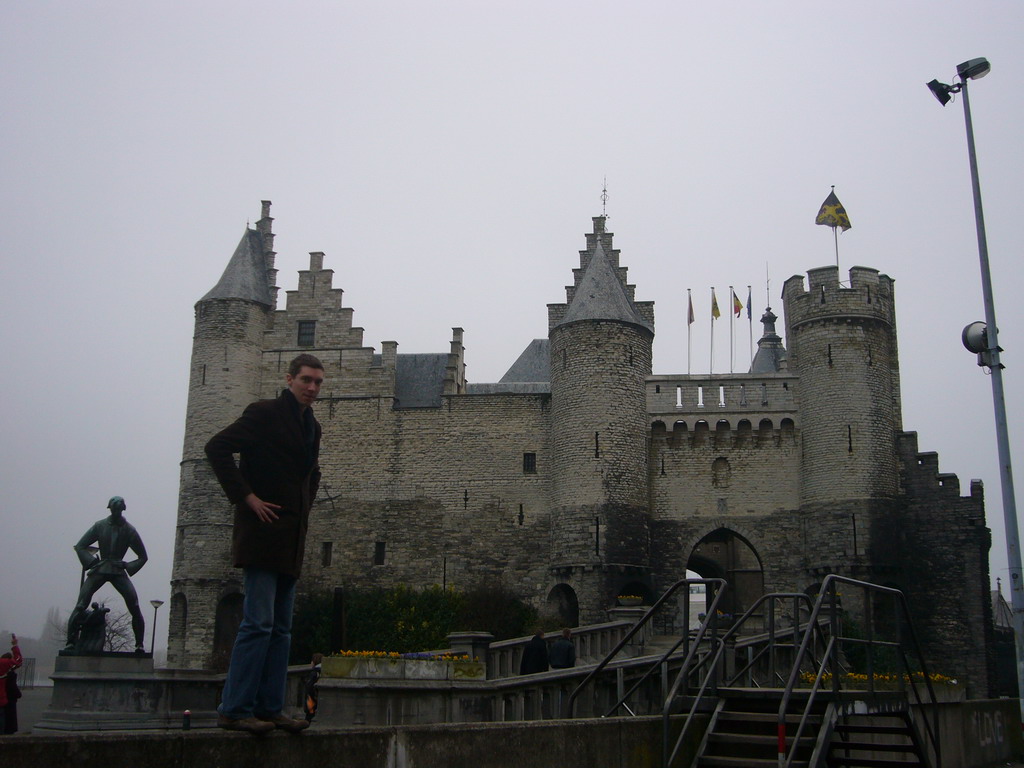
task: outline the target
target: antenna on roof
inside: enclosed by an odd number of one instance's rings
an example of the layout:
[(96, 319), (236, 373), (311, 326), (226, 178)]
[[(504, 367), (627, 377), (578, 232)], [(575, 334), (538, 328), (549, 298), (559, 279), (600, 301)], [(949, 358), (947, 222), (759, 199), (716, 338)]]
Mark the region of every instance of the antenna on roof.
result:
[(606, 206), (608, 198), (607, 189), (607, 178), (605, 175), (601, 197), (602, 205), (602, 217), (607, 218), (606, 210)]

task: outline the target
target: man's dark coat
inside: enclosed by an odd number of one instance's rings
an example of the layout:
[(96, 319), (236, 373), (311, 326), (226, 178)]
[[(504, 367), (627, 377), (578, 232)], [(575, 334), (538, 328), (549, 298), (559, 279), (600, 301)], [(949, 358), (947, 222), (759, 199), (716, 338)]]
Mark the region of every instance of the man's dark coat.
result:
[[(229, 500), (235, 504), (232, 550), (233, 563), (237, 567), (254, 566), (298, 577), (301, 569), (308, 526), (309, 511), (318, 489), (320, 478), (318, 459), (321, 427), (313, 418), (314, 437), (311, 452), (304, 440), (297, 401), (287, 388), (276, 400), (264, 400), (250, 404), (239, 419), (209, 440), (205, 448), (208, 459)], [(264, 501), (280, 505), (279, 518), (271, 523), (262, 523), (244, 501), (250, 492)], [(241, 456), (238, 464), (233, 457), (236, 453)]]

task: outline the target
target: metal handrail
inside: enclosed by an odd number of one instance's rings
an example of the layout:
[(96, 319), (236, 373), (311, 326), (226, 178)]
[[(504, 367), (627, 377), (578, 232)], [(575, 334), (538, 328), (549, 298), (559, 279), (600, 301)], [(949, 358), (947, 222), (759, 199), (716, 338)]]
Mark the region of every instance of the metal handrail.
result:
[[(830, 574), (823, 582), (809, 620), (812, 629), (805, 634), (780, 703), (778, 718), (778, 763), (781, 768), (792, 764), (796, 749), (821, 685), (821, 681), (828, 668), (832, 667), (832, 692), (838, 698), (840, 687), (840, 665), (836, 656), (839, 646), (842, 641), (864, 644), (868, 647), (868, 691), (874, 693), (874, 662), (872, 650), (875, 646), (890, 647), (896, 646), (916, 697), (923, 705), (903, 642), (879, 641), (874, 639), (871, 603), (868, 596), (871, 592), (893, 596), (910, 635), (910, 646), (921, 666), (921, 671), (933, 706), (934, 726), (925, 715), (922, 719), (928, 739), (934, 751), (937, 768), (941, 768), (941, 750), (938, 735), (938, 715), (934, 690), (914, 627), (904, 593), (897, 589)], [(785, 719), (790, 700), (799, 678), (801, 662), (807, 655), (808, 645), (817, 627), (818, 618), (825, 604), (825, 598), (829, 599), (831, 635), (820, 663), (797, 730), (791, 741), (792, 749), (787, 751), (787, 743)], [(839, 629), (839, 620), (836, 584), (845, 584), (864, 589), (867, 639), (843, 637)]]
[[(707, 671), (694, 699), (689, 712), (674, 746), (670, 752), (669, 745), (669, 720), (672, 704), (684, 679), (685, 664), (665, 699), (662, 712), (663, 726), (663, 767), (668, 768), (675, 759), (695, 719), (695, 715), (704, 697), (709, 684), (717, 691), (717, 683), (714, 679), (728, 641), (738, 633), (739, 629), (755, 612), (764, 603), (770, 603), (770, 639), (774, 631), (774, 611), (771, 607), (777, 599), (794, 599), (794, 605), (800, 601), (804, 601), (810, 606), (809, 597), (802, 593), (769, 593), (760, 597), (720, 638), (713, 637), (712, 642), (717, 644), (717, 649), (702, 660), (702, 664), (707, 663)], [(796, 618), (794, 631), (799, 632), (800, 628), (799, 622)], [(696, 754), (695, 761), (700, 756)]]
[[(720, 597), (727, 585), (725, 579), (714, 578), (710, 579), (682, 579), (673, 584), (647, 611), (637, 623), (571, 693), (567, 699), (563, 714), (567, 718), (574, 718), (576, 700), (581, 691), (597, 676), (643, 627), (648, 624), (661, 606), (684, 585), (705, 584), (710, 590), (713, 586), (715, 595), (712, 605), (707, 608), (708, 616), (714, 617)], [(702, 624), (688, 651), (683, 667), (684, 671), (690, 663), (695, 651), (702, 640), (708, 624), (707, 619)], [(680, 640), (666, 653), (653, 663), (643, 679), (648, 676), (675, 652), (682, 643), (690, 639), (687, 631)], [(612, 712), (622, 704), (623, 698), (612, 707)]]

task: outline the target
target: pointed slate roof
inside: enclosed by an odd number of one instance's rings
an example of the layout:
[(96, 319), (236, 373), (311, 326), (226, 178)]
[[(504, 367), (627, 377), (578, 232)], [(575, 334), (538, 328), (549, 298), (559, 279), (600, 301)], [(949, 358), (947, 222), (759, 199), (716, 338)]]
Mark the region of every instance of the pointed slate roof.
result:
[(501, 383), (518, 382), (550, 382), (550, 356), (548, 339), (534, 339), (527, 347), (500, 380)]
[(233, 254), (219, 281), (200, 301), (229, 298), (245, 299), (273, 307), (274, 303), (268, 279), (266, 258), (264, 254), (263, 239), (258, 231), (247, 228)]
[(781, 337), (776, 333), (775, 324), (777, 317), (768, 306), (761, 320), (764, 326), (764, 334), (758, 342), (758, 349), (751, 364), (749, 372), (753, 374), (766, 373), (775, 373), (781, 370), (783, 364), (787, 358), (787, 351), (783, 345)]
[(582, 320), (615, 320), (641, 326), (653, 332), (652, 328), (639, 314), (628, 296), (622, 283), (609, 261), (599, 239), (594, 254), (559, 325), (563, 325)]

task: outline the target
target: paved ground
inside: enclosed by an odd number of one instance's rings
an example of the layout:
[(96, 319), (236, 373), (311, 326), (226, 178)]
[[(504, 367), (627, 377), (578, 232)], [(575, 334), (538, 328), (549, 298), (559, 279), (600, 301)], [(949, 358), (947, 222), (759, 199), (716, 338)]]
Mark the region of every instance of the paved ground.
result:
[(29, 733), (33, 724), (41, 718), (43, 713), (49, 706), (53, 688), (48, 686), (46, 687), (23, 688), (23, 695), (18, 704), (19, 733)]

